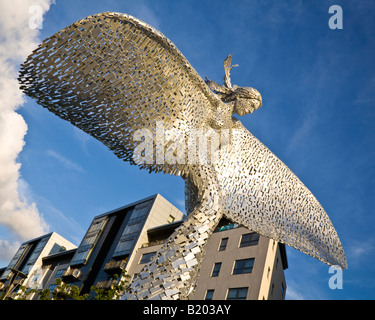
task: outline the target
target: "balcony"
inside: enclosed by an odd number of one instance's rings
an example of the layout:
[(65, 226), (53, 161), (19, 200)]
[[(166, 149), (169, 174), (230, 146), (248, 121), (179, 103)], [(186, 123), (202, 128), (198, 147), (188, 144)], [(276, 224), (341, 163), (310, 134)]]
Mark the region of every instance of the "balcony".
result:
[(145, 243), (142, 244), (141, 248), (145, 248), (158, 245), (163, 245), (166, 241), (166, 239), (162, 239), (160, 240), (156, 240)]
[(123, 270), (125, 269), (127, 262), (128, 259), (126, 258), (127, 259), (117, 260), (112, 260), (105, 264), (104, 270), (107, 274), (112, 275), (116, 274), (120, 275)]
[(81, 280), (82, 276), (82, 271), (76, 268), (68, 268), (62, 275), (62, 280), (65, 282), (72, 282), (76, 281)]
[(115, 285), (117, 281), (113, 279), (107, 279), (109, 280), (101, 281), (100, 281), (96, 283), (96, 287), (103, 289), (112, 289), (113, 287), (113, 285)]
[(237, 228), (240, 226), (236, 223), (230, 223), (232, 224), (222, 225), (217, 227), (214, 231), (215, 233), (236, 228)]

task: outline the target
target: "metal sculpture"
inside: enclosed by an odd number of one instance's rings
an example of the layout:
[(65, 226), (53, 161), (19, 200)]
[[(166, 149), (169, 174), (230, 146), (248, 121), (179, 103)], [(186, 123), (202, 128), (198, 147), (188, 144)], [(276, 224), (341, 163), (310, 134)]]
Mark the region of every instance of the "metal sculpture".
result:
[(224, 62), (224, 85), (202, 79), (181, 53), (164, 35), (145, 23), (129, 15), (109, 12), (91, 16), (72, 24), (44, 41), (27, 59), (21, 67), (19, 79), (23, 91), (44, 107), (96, 138), (110, 148), (119, 158), (153, 172), (161, 172), (181, 176), (185, 181), (187, 219), (171, 236), (131, 285), (126, 295), (126, 299), (187, 299), (192, 295), (204, 252), (204, 246), (220, 220), (224, 216), (260, 234), (291, 246), (328, 264), (346, 266), (346, 260), (341, 243), (329, 218), (317, 200), (296, 176), (268, 149), (247, 130), (232, 114), (245, 115), (261, 107), (261, 96), (256, 89), (232, 86), (230, 79), (231, 55)]

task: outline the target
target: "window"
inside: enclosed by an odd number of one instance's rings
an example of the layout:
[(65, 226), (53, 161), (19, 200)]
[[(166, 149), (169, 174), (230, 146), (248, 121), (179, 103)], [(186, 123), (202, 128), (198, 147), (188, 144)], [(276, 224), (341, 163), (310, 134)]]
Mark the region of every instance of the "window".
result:
[(219, 263), (215, 263), (212, 273), (211, 277), (217, 277), (219, 274), (221, 268), (221, 264), (222, 264), (220, 261)]
[(171, 215), (169, 215), (167, 222), (167, 223), (171, 223), (175, 221), (175, 217)]
[(105, 216), (94, 219), (90, 227), (81, 243), (74, 256), (70, 264), (71, 265), (77, 265), (86, 263), (101, 234), (101, 233), (105, 226), (109, 217)]
[(52, 293), (54, 290), (58, 285), (56, 284), (51, 284), (48, 289), (50, 289), (48, 290)]
[(219, 232), (232, 229), (237, 228), (239, 225), (236, 223), (230, 223), (232, 224), (222, 225), (217, 227), (214, 232)]
[(212, 288), (211, 290), (207, 290), (206, 293), (205, 300), (212, 300), (213, 298), (214, 291)]
[(242, 235), (241, 241), (240, 243), (240, 247), (245, 247), (250, 246), (257, 245), (259, 240), (259, 234), (255, 233), (250, 233)]
[(156, 253), (157, 252), (149, 252), (151, 253), (147, 253), (143, 254), (143, 255), (140, 262), (139, 263), (139, 264), (148, 263), (151, 259)]
[(62, 275), (66, 269), (60, 269), (56, 272), (55, 277), (56, 278), (62, 277)]
[(120, 242), (116, 249), (117, 249), (116, 253), (120, 253), (127, 254), (130, 250), (131, 252), (132, 244), (133, 246), (133, 241), (131, 240), (127, 241), (124, 241)]
[(146, 220), (150, 205), (152, 204), (152, 201), (148, 201), (148, 202), (137, 205), (130, 214), (129, 220), (124, 230), (113, 254), (112, 257), (119, 257), (124, 256), (130, 254), (133, 249), (135, 242), (136, 238), (138, 237), (139, 233), (143, 226), (145, 220)]
[(85, 237), (80, 247), (80, 250), (86, 250), (91, 248), (94, 244), (98, 236), (97, 232), (92, 234), (90, 234)]
[(240, 288), (232, 288), (228, 290), (227, 299), (225, 300), (246, 300), (248, 289), (247, 287), (244, 287)]
[(284, 296), (285, 288), (284, 283), (281, 283), (281, 294), (283, 298)]
[(28, 273), (32, 267), (34, 265), (40, 254), (44, 248), (49, 239), (49, 237), (48, 237), (41, 239), (34, 248), (32, 253), (28, 259), (27, 262), (21, 271), (26, 274), (28, 274)]
[(235, 260), (235, 265), (233, 271), (233, 275), (240, 274), (251, 273), (253, 268), (254, 262), (254, 258), (251, 258), (247, 259)]
[(27, 250), (26, 249), (28, 248), (29, 244), (23, 244), (18, 250), (10, 262), (8, 266), (1, 276), (0, 279), (3, 280), (7, 279), (8, 277), (11, 273), (11, 268), (14, 268), (20, 263), (21, 259)]
[(221, 238), (220, 248), (219, 246), (219, 251), (224, 251), (226, 249), (228, 241), (228, 238), (223, 238), (222, 240)]
[(94, 232), (100, 231), (105, 224), (107, 220), (105, 216), (104, 218), (98, 218), (94, 220), (93, 221), (87, 233)]

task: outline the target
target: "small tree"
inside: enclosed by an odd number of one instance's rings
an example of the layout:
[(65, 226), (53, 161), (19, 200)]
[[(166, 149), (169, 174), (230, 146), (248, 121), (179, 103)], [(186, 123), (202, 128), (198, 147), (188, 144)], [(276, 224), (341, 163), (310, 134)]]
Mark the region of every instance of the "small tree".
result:
[(91, 291), (95, 292), (96, 294), (94, 297), (95, 300), (112, 300), (119, 299), (123, 295), (125, 290), (128, 285), (126, 279), (131, 277), (129, 275), (125, 274), (124, 270), (120, 276), (116, 274), (113, 277), (114, 281), (111, 284), (109, 288), (100, 288), (96, 286), (91, 286)]
[(123, 270), (120, 275), (115, 274), (113, 277), (113, 281), (109, 288), (101, 288), (97, 286), (93, 286), (90, 288), (92, 292), (96, 293), (94, 297), (90, 297), (89, 293), (80, 295), (80, 291), (78, 286), (65, 283), (58, 277), (55, 281), (57, 286), (52, 290), (48, 289), (40, 290), (24, 286), (20, 286), (20, 291), (15, 295), (14, 299), (19, 300), (26, 300), (29, 295), (34, 293), (38, 295), (40, 300), (87, 300), (91, 299), (96, 300), (113, 300), (121, 298), (128, 285), (127, 280), (130, 276), (126, 274), (126, 270)]

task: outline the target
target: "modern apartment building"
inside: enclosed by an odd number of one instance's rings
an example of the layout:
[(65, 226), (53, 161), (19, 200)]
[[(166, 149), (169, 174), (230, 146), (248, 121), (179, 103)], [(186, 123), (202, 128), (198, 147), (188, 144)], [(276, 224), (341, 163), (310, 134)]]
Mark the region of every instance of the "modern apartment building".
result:
[(20, 247), (8, 265), (0, 275), (0, 298), (16, 293), (17, 285), (21, 284), (30, 287), (40, 286), (42, 279), (45, 275), (43, 263), (43, 259), (44, 257), (75, 248), (76, 246), (55, 232), (53, 232), (42, 236), (22, 243)]
[(113, 278), (114, 274), (120, 274), (122, 270), (133, 264), (136, 251), (143, 243), (147, 242), (147, 230), (156, 226), (182, 219), (183, 213), (161, 196), (157, 194), (147, 198), (95, 217), (79, 246), (75, 251), (71, 260), (67, 262), (63, 255), (45, 258), (44, 264), (48, 264), (52, 260), (58, 260), (64, 258), (65, 262), (56, 266), (45, 286), (52, 289), (55, 284), (55, 278), (60, 277), (64, 282), (68, 282), (78, 286), (82, 293), (89, 293), (92, 285), (104, 288), (109, 287), (114, 280)]
[(284, 270), (288, 267), (285, 249), (284, 245), (265, 237), (259, 235), (226, 219), (223, 219), (208, 242), (206, 249), (206, 254), (202, 264), (195, 294), (193, 298), (199, 300), (207, 299), (222, 300), (281, 300), (285, 299), (286, 285), (284, 274)]
[[(120, 274), (122, 270), (126, 269), (131, 281), (137, 276), (144, 266), (172, 233), (183, 221), (185, 215), (165, 199), (158, 194), (98, 216), (94, 218), (78, 248), (73, 245), (65, 245), (65, 250), (51, 250), (46, 254), (40, 255), (38, 264), (40, 273), (38, 280), (40, 290), (48, 288), (52, 291), (56, 285), (55, 278), (60, 278), (65, 282), (79, 286), (81, 293), (88, 293), (92, 285), (104, 288), (109, 287), (114, 280), (114, 274)], [(193, 299), (204, 300), (245, 299), (249, 300), (264, 299), (284, 299), (286, 288), (284, 271), (287, 267), (287, 260), (284, 246), (274, 241), (259, 235), (226, 219), (222, 219), (218, 227), (208, 241), (206, 248), (206, 254), (203, 260), (199, 277)], [(17, 252), (9, 266), (3, 272), (0, 279), (5, 279), (9, 273), (9, 268), (14, 268), (13, 261), (18, 259), (21, 253)], [(26, 264), (26, 256), (25, 262), (18, 266), (23, 268)], [(5, 281), (3, 291), (8, 287)], [(28, 242), (37, 243), (35, 239)]]
[[(286, 286), (284, 270), (288, 267), (285, 246), (251, 231), (223, 218), (208, 242), (206, 248), (206, 253), (203, 260), (193, 299), (198, 300), (285, 300)], [(128, 270), (132, 278), (137, 277), (144, 266), (162, 245), (167, 238), (183, 221), (179, 221), (172, 224), (160, 226), (147, 230), (148, 241), (138, 248), (133, 261)]]

